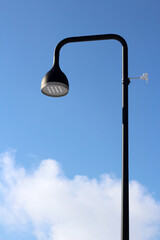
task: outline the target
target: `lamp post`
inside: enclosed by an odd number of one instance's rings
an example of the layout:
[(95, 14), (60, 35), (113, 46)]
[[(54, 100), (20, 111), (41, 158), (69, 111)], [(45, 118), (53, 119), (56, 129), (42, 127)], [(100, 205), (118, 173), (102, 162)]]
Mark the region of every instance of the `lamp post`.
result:
[(128, 160), (128, 87), (129, 83), (128, 74), (128, 49), (126, 41), (120, 35), (114, 34), (105, 34), (101, 35), (94, 35), (86, 36), (72, 37), (66, 38), (59, 42), (55, 49), (54, 58), (54, 63), (51, 69), (44, 77), (41, 84), (41, 90), (45, 95), (53, 97), (58, 97), (63, 96), (67, 94), (69, 90), (69, 84), (66, 76), (61, 70), (59, 66), (59, 59), (60, 49), (67, 43), (92, 41), (105, 40), (116, 40), (120, 42), (122, 46), (122, 196), (121, 219), (121, 240), (129, 240), (129, 187)]

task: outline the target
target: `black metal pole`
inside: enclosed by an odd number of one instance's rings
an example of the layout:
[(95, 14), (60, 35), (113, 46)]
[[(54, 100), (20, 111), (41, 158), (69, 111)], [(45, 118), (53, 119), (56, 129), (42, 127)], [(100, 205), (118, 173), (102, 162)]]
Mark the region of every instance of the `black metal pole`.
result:
[(122, 52), (122, 198), (121, 219), (121, 240), (129, 240), (129, 167), (128, 140), (128, 87), (129, 83), (128, 74), (128, 52), (127, 45), (125, 48), (123, 45)]
[(122, 45), (122, 198), (121, 219), (121, 240), (129, 240), (129, 175), (128, 170), (129, 168), (128, 163), (129, 159), (128, 154), (128, 87), (129, 83), (128, 74), (128, 49), (126, 41), (120, 35), (114, 34), (105, 34), (101, 35), (97, 35), (83, 36), (66, 38), (59, 42), (55, 50), (55, 56), (54, 63), (55, 65), (59, 64), (59, 56), (60, 50), (65, 44), (75, 42), (95, 41), (100, 40), (115, 40), (119, 41)]

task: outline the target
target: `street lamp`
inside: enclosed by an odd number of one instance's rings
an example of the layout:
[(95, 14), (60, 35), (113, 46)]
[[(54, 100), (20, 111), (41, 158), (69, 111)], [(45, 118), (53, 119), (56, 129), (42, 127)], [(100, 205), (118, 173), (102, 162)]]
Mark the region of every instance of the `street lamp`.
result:
[(69, 90), (69, 84), (66, 76), (61, 70), (59, 66), (59, 56), (60, 50), (64, 45), (68, 43), (79, 42), (93, 41), (104, 40), (116, 40), (120, 42), (122, 46), (122, 197), (121, 220), (121, 240), (129, 240), (129, 185), (128, 162), (128, 86), (130, 81), (128, 77), (128, 49), (126, 41), (120, 35), (114, 34), (105, 34), (101, 35), (97, 35), (83, 36), (66, 38), (59, 42), (55, 49), (54, 58), (54, 64), (50, 71), (46, 74), (42, 80), (41, 86), (41, 90), (45, 95), (53, 97), (58, 97), (63, 96), (67, 94)]

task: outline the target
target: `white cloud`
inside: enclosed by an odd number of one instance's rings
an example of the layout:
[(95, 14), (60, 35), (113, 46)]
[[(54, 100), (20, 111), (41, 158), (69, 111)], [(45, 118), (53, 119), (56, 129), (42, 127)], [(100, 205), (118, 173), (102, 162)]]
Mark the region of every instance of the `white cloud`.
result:
[[(1, 179), (0, 184), (0, 224), (6, 227), (14, 227), (14, 231), (19, 228), (24, 229), (28, 224), (32, 224), (33, 228), (33, 233), (38, 240), (86, 240), (90, 239), (95, 240), (99, 239), (104, 240), (115, 240), (120, 239), (120, 223), (121, 219), (120, 214), (121, 202), (121, 180), (106, 174), (101, 176), (100, 180), (94, 179), (90, 179), (84, 176), (76, 176), (72, 179), (69, 179), (64, 176), (60, 166), (55, 160), (49, 159), (42, 161), (39, 167), (34, 172), (29, 173), (23, 168), (16, 167), (14, 163), (14, 156), (9, 153), (5, 153), (0, 156)], [(156, 235), (160, 237), (160, 203), (155, 200), (145, 189), (142, 185), (135, 181), (130, 182), (130, 232), (131, 240), (147, 240), (156, 239)]]

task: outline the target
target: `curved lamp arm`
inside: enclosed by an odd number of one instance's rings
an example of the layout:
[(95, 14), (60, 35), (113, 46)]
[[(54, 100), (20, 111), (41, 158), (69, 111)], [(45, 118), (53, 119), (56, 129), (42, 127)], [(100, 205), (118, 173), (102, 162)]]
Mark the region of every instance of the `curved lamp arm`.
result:
[(84, 36), (72, 37), (66, 38), (59, 42), (55, 49), (54, 58), (54, 65), (59, 64), (59, 60), (60, 50), (65, 44), (76, 42), (83, 42), (105, 40), (116, 40), (120, 42), (122, 46), (122, 55), (123, 53), (122, 60), (122, 80), (125, 84), (126, 81), (127, 85), (129, 83), (128, 76), (128, 47), (126, 42), (124, 38), (123, 39), (120, 35), (114, 34), (103, 34), (99, 35), (94, 35)]

